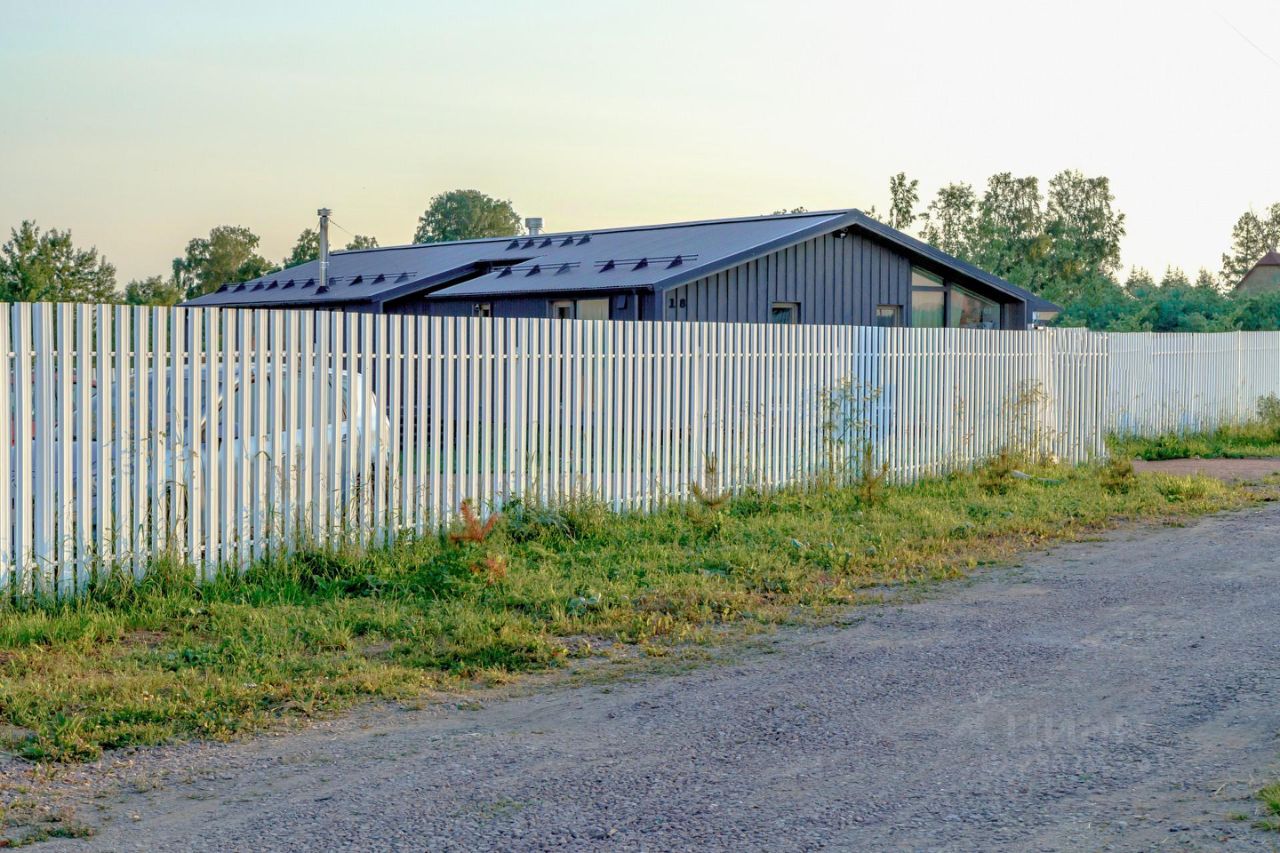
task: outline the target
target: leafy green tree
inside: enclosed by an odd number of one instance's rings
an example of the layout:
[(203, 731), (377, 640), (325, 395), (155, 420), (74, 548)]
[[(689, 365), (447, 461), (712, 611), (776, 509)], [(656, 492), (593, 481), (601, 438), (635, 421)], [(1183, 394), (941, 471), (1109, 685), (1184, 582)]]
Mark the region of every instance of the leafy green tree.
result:
[(1265, 292), (1238, 296), (1230, 299), (1233, 308), (1230, 323), (1231, 327), (1245, 331), (1270, 331), (1280, 329), (1280, 292)]
[(1231, 246), (1228, 252), (1223, 254), (1220, 280), (1223, 287), (1233, 289), (1261, 257), (1280, 246), (1280, 203), (1275, 203), (1262, 215), (1251, 210), (1242, 215), (1233, 226)]
[(319, 234), (316, 229), (306, 228), (301, 232), (290, 253), (282, 262), (282, 266), (286, 268), (295, 266), (319, 258)]
[(1111, 275), (1120, 267), (1120, 242), (1125, 233), (1125, 215), (1114, 210), (1114, 200), (1107, 177), (1087, 177), (1078, 171), (1068, 170), (1053, 177), (1049, 183), (1044, 229), (1050, 243), (1049, 251), (1050, 267), (1047, 273), (1050, 279), (1068, 280), (1100, 274)]
[(260, 238), (247, 228), (236, 226), (219, 226), (212, 229), (208, 237), (193, 238), (188, 244), (183, 257), (175, 259), (173, 265), (175, 282), (192, 298), (211, 292), (226, 283), (243, 281), (261, 276), (278, 268), (257, 253)]
[(893, 228), (904, 231), (911, 227), (917, 218), (915, 208), (919, 201), (918, 180), (908, 180), (904, 172), (900, 172), (890, 178), (889, 186), (890, 190), (890, 205), (888, 225)]
[(375, 237), (355, 234), (345, 247), (347, 251), (377, 248), (380, 247), (378, 241)]
[[(314, 260), (319, 257), (319, 234), (316, 229), (306, 228), (299, 236), (291, 252), (282, 262), (283, 267), (291, 267)], [(375, 248), (379, 247), (377, 239), (371, 236), (357, 234), (352, 237), (345, 247), (346, 251)]]
[(992, 176), (979, 203), (976, 231), (970, 260), (984, 269), (1038, 293), (1043, 290), (1047, 279), (1043, 263), (1051, 248), (1051, 242), (1044, 230), (1045, 219), (1038, 179), (1034, 177), (1018, 178), (1007, 172)]
[(73, 244), (71, 232), (54, 229), (42, 232), (35, 222), (24, 220), (19, 227), (11, 229), (11, 238), (0, 249), (0, 300), (9, 301), (115, 302), (120, 297), (116, 289), (115, 267), (99, 256), (96, 248), (80, 249)]
[(498, 200), (474, 189), (458, 189), (434, 196), (420, 218), (413, 243), (431, 243), (480, 238), (513, 236), (521, 233), (521, 220), (509, 200)]
[(1071, 299), (1065, 299), (1051, 289), (1045, 296), (1063, 306), (1063, 310), (1056, 324), (1066, 326), (1080, 326), (1102, 331), (1142, 331), (1142, 316), (1143, 303), (1130, 292), (1106, 276), (1095, 275), (1084, 281), (1077, 282), (1072, 285), (1073, 294)]
[(921, 236), (925, 241), (954, 256), (964, 259), (972, 258), (976, 239), (978, 198), (972, 186), (966, 183), (952, 183), (941, 188), (922, 214)]
[(143, 279), (130, 281), (125, 290), (125, 304), (136, 305), (174, 306), (184, 300), (184, 290), (175, 280), (156, 275)]

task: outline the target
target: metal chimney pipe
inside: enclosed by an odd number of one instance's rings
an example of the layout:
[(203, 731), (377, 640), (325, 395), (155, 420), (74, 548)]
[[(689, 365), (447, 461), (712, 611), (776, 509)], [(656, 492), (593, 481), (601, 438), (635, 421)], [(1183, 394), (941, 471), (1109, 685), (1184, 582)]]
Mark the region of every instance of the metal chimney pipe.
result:
[(328, 228), (331, 210), (327, 208), (322, 208), (317, 211), (319, 218), (319, 268), (318, 289), (322, 291), (327, 288), (328, 283), (329, 253)]
[(529, 217), (525, 219), (525, 224), (529, 237), (536, 237), (541, 234), (543, 227), (543, 221), (542, 217)]

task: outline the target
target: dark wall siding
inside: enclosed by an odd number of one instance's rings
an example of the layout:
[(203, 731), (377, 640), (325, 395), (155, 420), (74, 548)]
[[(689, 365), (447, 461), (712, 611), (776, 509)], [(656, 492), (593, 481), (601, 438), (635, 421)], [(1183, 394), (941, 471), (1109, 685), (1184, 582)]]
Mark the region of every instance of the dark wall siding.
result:
[(877, 304), (898, 304), (904, 306), (904, 317), (910, 314), (910, 261), (889, 250), (854, 235), (840, 239), (827, 234), (665, 292), (662, 305), (664, 319), (767, 322), (773, 302), (799, 302), (802, 322), (864, 325), (873, 323)]
[[(802, 323), (873, 325), (878, 305), (902, 305), (904, 323), (911, 324), (911, 259), (881, 244), (859, 236), (835, 237), (827, 234), (662, 293), (659, 305), (662, 319), (743, 322), (768, 322), (773, 302), (799, 302)], [(1005, 305), (1005, 328), (1025, 329), (1025, 304), (1018, 302)], [(999, 300), (1000, 296), (979, 284), (965, 283), (970, 290)]]

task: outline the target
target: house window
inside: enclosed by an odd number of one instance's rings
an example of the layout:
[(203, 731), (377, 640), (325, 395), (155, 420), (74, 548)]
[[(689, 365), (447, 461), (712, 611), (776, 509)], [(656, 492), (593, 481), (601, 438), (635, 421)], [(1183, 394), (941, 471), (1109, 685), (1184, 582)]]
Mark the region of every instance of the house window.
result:
[(609, 320), (609, 298), (601, 299), (588, 299), (578, 300), (575, 307), (575, 315), (578, 320)]
[(473, 315), (477, 317), (483, 317), (485, 318), (492, 317), (492, 303), (476, 303), (473, 307)]
[(800, 323), (800, 303), (778, 302), (771, 305), (770, 322), (775, 324), (790, 325), (794, 325)]
[(1001, 308), (998, 303), (980, 296), (956, 285), (951, 285), (949, 297), (948, 325), (952, 327), (976, 329), (996, 329), (1000, 327)]
[(917, 267), (913, 267), (911, 273), (912, 295), (911, 326), (919, 328), (937, 328), (945, 326), (946, 289), (942, 278)]
[(560, 300), (550, 302), (550, 317), (553, 319), (574, 319), (575, 315), (575, 303), (571, 300)]
[(898, 327), (902, 325), (902, 317), (903, 307), (900, 305), (891, 305), (884, 304), (876, 306), (875, 325), (881, 327)]

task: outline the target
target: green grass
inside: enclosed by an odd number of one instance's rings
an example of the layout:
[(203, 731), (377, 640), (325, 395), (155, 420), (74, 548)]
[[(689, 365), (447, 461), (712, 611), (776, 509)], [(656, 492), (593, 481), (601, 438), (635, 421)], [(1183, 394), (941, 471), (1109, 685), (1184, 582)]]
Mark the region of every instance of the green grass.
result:
[(1243, 424), (1224, 426), (1209, 432), (1169, 434), (1154, 438), (1145, 438), (1133, 436), (1113, 436), (1108, 443), (1113, 455), (1152, 461), (1187, 458), (1241, 458), (1280, 457), (1280, 398), (1270, 395), (1259, 400), (1255, 418)]
[(881, 599), (884, 585), (907, 585), (952, 578), (1040, 543), (1079, 535), (1128, 519), (1182, 516), (1239, 506), (1252, 499), (1243, 490), (1206, 479), (1145, 476), (1097, 467), (1033, 469), (1043, 480), (1011, 479), (980, 472), (885, 489), (869, 505), (856, 488), (741, 495), (717, 510), (695, 504), (646, 515), (614, 515), (589, 501), (555, 510), (511, 506), (488, 536), (407, 540), (381, 551), (315, 550), (257, 565), (245, 574), (197, 588), (186, 568), (157, 562), (142, 583), (105, 582), (77, 602), (32, 604), (0, 612), (0, 739), (31, 760), (91, 760), (103, 750), (192, 738), (229, 738), (294, 718), (328, 713), (369, 697), (408, 698), (447, 688), (551, 668), (615, 641), (660, 651), (674, 643), (709, 640), (723, 622), (749, 627), (826, 617), (849, 605)]
[(1275, 782), (1260, 789), (1255, 796), (1266, 816), (1253, 821), (1253, 827), (1273, 831), (1280, 831), (1280, 782)]

